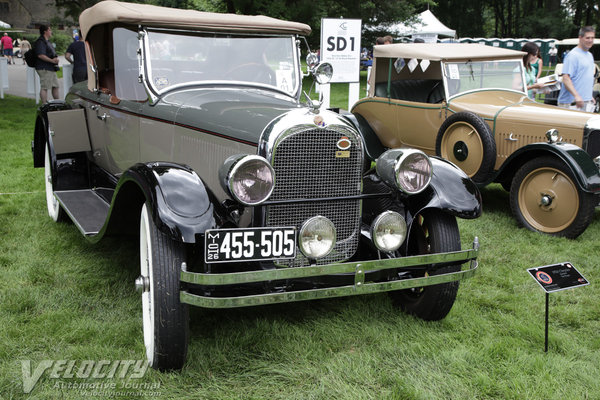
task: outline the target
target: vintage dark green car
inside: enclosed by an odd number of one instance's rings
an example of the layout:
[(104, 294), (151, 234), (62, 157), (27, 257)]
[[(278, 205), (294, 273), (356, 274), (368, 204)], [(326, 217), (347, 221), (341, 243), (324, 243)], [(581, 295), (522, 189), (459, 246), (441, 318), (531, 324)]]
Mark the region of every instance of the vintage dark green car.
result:
[[(361, 132), (357, 119), (322, 109), (307, 98), (301, 103), (302, 81), (300, 50), (303, 36), (311, 32), (307, 25), (264, 17), (205, 13), (104, 0), (83, 12), (80, 23), (87, 50), (89, 80), (72, 87), (64, 102), (54, 101), (39, 108), (33, 143), (34, 166), (45, 168), (48, 213), (56, 222), (68, 216), (87, 239), (95, 243), (107, 235), (130, 233), (140, 237), (140, 274), (135, 283), (141, 293), (144, 344), (150, 366), (160, 369), (181, 369), (187, 355), (188, 305), (212, 308), (240, 307), (388, 291), (401, 308), (426, 320), (444, 319), (454, 303), (459, 281), (475, 274), (478, 239), (473, 237), (473, 246), (463, 251), (456, 218), (477, 218), (481, 211), (479, 191), (466, 174), (450, 163), (411, 149), (384, 149), (372, 132)], [(329, 76), (330, 65), (315, 65), (312, 53), (307, 60), (317, 80)]]

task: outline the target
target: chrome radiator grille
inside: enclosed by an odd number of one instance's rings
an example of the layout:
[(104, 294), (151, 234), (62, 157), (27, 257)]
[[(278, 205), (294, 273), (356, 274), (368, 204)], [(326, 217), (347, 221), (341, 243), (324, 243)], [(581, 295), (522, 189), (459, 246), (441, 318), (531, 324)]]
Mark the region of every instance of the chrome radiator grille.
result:
[[(363, 163), (363, 142), (351, 131), (343, 128), (325, 129), (311, 128), (289, 132), (277, 143), (271, 162), (275, 171), (276, 185), (270, 200), (274, 201), (355, 196), (361, 194), (361, 175)], [(321, 215), (330, 219), (336, 227), (337, 235), (337, 242), (332, 252), (323, 259), (317, 260), (319, 265), (346, 260), (354, 254), (358, 245), (360, 229), (360, 199), (310, 202), (266, 206), (266, 226), (295, 226), (299, 229), (304, 221), (316, 215)], [(279, 260), (278, 264), (295, 267), (308, 265), (308, 261), (299, 250), (296, 260)], [(353, 143), (347, 153), (340, 154), (336, 144), (344, 135)]]

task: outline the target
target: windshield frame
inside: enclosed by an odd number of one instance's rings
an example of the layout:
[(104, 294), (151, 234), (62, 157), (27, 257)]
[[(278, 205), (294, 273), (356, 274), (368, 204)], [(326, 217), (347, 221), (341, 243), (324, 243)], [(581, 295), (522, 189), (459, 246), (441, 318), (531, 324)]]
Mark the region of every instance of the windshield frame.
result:
[[(300, 52), (298, 35), (292, 34), (266, 34), (198, 31), (178, 29), (169, 29), (157, 27), (140, 27), (138, 31), (139, 48), (138, 55), (140, 80), (142, 81), (152, 104), (156, 103), (160, 97), (169, 92), (192, 86), (243, 86), (272, 91), (290, 98), (298, 100), (302, 89), (302, 74), (300, 68), (299, 56)], [(210, 37), (227, 39), (244, 38), (280, 38), (291, 40), (292, 66), (291, 72), (296, 80), (292, 90), (288, 91), (283, 90), (274, 85), (244, 80), (213, 79), (209, 80), (193, 80), (175, 84), (160, 88), (154, 84), (150, 46), (150, 37), (153, 32), (180, 35)]]
[[(441, 67), (446, 95), (447, 100), (469, 93), (484, 91), (490, 91), (494, 90), (509, 91), (521, 94), (527, 96), (525, 74), (523, 63), (521, 59), (509, 59), (476, 60), (475, 61), (469, 60), (464, 60), (458, 61), (454, 60), (450, 61), (441, 61)], [(450, 90), (450, 78), (447, 73), (448, 69), (447, 67), (452, 64), (463, 64), (472, 63), (472, 65), (491, 62), (518, 64), (521, 70), (520, 77), (522, 90), (515, 89), (514, 87), (510, 88), (498, 86), (482, 87), (460, 91), (451, 95)], [(518, 75), (513, 74), (513, 78)]]

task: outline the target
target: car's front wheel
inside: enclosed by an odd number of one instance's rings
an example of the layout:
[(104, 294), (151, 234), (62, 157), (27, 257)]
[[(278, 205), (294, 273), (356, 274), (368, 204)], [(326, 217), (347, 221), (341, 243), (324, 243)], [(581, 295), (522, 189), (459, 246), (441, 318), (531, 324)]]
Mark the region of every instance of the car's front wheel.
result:
[[(411, 227), (409, 239), (409, 255), (430, 254), (444, 252), (457, 251), (461, 249), (460, 236), (458, 227), (455, 217), (437, 210), (430, 209), (417, 216)], [(390, 292), (393, 301), (408, 313), (423, 319), (431, 321), (442, 319), (448, 314), (454, 303), (460, 283), (456, 281), (448, 283)], [(431, 272), (424, 271), (420, 274), (416, 274), (412, 277), (443, 274), (460, 271), (461, 265), (450, 265)]]
[(63, 221), (66, 217), (65, 213), (60, 204), (54, 195), (53, 182), (53, 177), (52, 166), (49, 148), (47, 143), (45, 148), (44, 167), (44, 172), (45, 188), (47, 207), (48, 213), (52, 220), (56, 222)]
[(188, 339), (188, 306), (179, 301), (180, 285), (179, 277), (181, 269), (181, 264), (184, 260), (184, 249), (182, 244), (175, 241), (163, 233), (156, 227), (146, 203), (142, 208), (140, 220), (140, 275), (136, 281), (136, 286), (142, 293), (142, 308), (144, 341), (148, 362), (151, 367), (162, 370), (180, 369), (186, 360)]
[(531, 230), (558, 236), (562, 236), (573, 239), (583, 233), (592, 220), (596, 203), (596, 199), (593, 194), (587, 193), (579, 189), (572, 172), (565, 163), (553, 157), (538, 157), (524, 164), (518, 171), (513, 179), (510, 194), (510, 202), (512, 211), (519, 224)]

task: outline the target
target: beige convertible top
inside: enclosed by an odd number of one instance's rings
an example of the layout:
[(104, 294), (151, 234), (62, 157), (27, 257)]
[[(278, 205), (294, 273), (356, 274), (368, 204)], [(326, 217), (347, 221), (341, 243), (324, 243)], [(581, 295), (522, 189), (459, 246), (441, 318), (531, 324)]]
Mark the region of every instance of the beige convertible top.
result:
[(83, 11), (79, 19), (82, 34), (85, 39), (90, 29), (96, 25), (113, 22), (137, 24), (141, 25), (216, 31), (237, 31), (261, 33), (279, 33), (309, 35), (312, 29), (306, 24), (286, 21), (264, 16), (252, 16), (214, 13), (163, 7), (145, 4), (129, 3), (110, 0), (105, 0)]
[(456, 43), (405, 43), (401, 44), (392, 44), (375, 46), (373, 53), (374, 57), (393, 58), (408, 58), (425, 59), (435, 61), (481, 60), (516, 58), (522, 58), (525, 53), (520, 51), (478, 44)]

